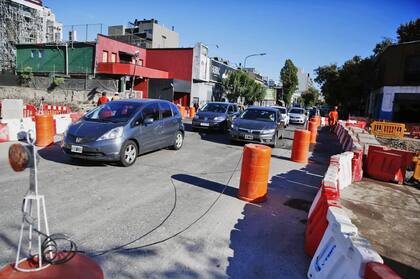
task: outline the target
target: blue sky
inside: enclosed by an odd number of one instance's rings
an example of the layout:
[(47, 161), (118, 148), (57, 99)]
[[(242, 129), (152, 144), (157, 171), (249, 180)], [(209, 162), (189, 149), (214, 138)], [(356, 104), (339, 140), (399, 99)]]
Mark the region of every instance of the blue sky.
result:
[[(256, 68), (262, 74), (278, 80), (280, 70), (287, 58), (292, 59), (295, 64), (314, 76), (313, 71), (318, 66), (333, 63), (341, 63), (355, 55), (369, 56), (376, 43), (384, 37), (396, 38), (396, 30), (399, 25), (420, 16), (420, 1), (401, 0), (397, 1), (321, 1), (229, 0), (196, 1), (192, 0), (148, 0), (122, 0), (118, 1), (106, 0), (74, 0), (70, 1), (58, 0), (44, 0), (45, 4), (54, 10), (58, 20), (65, 25), (103, 23), (103, 30), (107, 30), (107, 26), (124, 24), (135, 19), (154, 18), (166, 26), (173, 26), (180, 34), (181, 46), (191, 46), (196, 42), (201, 41), (209, 45), (211, 56), (219, 56), (229, 60), (233, 64), (241, 63), (248, 54), (266, 52), (266, 56), (248, 58), (247, 66)], [(90, 27), (89, 38), (100, 31), (99, 25)], [(78, 28), (78, 39), (84, 38), (84, 29)]]

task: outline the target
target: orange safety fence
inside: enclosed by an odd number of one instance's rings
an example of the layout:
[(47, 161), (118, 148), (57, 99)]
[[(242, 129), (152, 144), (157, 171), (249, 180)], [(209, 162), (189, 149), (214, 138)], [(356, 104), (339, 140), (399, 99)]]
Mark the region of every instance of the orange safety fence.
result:
[(370, 124), (371, 128), (371, 134), (377, 136), (387, 137), (398, 138), (403, 138), (404, 136), (405, 128), (405, 124), (389, 122), (383, 122), (375, 121)]

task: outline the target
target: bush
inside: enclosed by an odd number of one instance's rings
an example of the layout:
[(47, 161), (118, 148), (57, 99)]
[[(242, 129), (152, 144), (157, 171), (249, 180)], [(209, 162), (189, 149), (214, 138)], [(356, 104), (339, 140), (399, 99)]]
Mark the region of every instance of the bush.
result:
[(19, 73), (19, 81), (20, 85), (25, 86), (29, 86), (30, 82), (33, 78), (32, 68), (30, 67), (25, 67), (22, 72)]

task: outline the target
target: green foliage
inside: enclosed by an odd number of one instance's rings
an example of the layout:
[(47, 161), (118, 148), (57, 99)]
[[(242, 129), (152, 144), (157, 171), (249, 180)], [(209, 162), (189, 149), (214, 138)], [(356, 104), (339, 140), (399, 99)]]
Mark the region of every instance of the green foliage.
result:
[(293, 93), (297, 90), (298, 80), (297, 74), (298, 70), (296, 66), (293, 63), (291, 59), (287, 59), (282, 69), (281, 70), (280, 74), (283, 86), (283, 98), (286, 103), (286, 104), (290, 104)]
[(315, 70), (316, 76), (315, 81), (321, 85), (321, 90), (326, 102), (330, 105), (342, 105), (344, 115), (345, 114), (350, 113), (361, 114), (365, 111), (367, 104), (369, 91), (372, 87), (374, 78), (373, 73), (374, 73), (373, 60), (370, 58), (363, 59), (359, 56), (354, 56), (353, 58), (347, 61), (340, 67), (335, 64), (319, 67)]
[(409, 21), (408, 23), (400, 25), (397, 30), (398, 38), (398, 42), (400, 43), (413, 41), (420, 40), (420, 18), (418, 18), (414, 21)]
[(316, 88), (312, 87), (311, 87), (302, 93), (300, 99), (297, 101), (300, 101), (300, 103), (303, 103), (305, 107), (309, 106), (313, 106), (319, 103), (319, 92)]
[(387, 47), (393, 44), (393, 43), (392, 39), (388, 38), (384, 38), (381, 42), (377, 43), (374, 49), (373, 50), (374, 56), (377, 56), (383, 53)]
[(64, 77), (59, 77), (57, 76), (53, 78), (53, 82), (52, 82), (54, 86), (58, 86), (64, 83)]
[(19, 83), (23, 86), (29, 86), (30, 81), (34, 78), (33, 77), (32, 68), (30, 67), (25, 67), (21, 73), (20, 71), (19, 78)]
[(258, 83), (253, 79), (245, 72), (241, 70), (236, 70), (238, 71), (231, 72), (222, 82), (223, 87), (227, 98), (231, 101), (236, 101), (239, 97), (243, 97), (245, 100), (245, 104), (252, 104), (257, 101), (263, 101), (265, 94), (265, 89), (262, 85)]

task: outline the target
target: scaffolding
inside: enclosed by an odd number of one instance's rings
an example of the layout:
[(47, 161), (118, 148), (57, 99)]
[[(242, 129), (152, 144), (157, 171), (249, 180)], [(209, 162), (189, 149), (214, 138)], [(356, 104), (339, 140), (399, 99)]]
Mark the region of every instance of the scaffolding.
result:
[(0, 0), (0, 72), (7, 71), (12, 71), (15, 69), (16, 51), (15, 45), (25, 43), (43, 43), (46, 39), (46, 31), (44, 27), (44, 11), (42, 6), (36, 8), (20, 3), (23, 1), (4, 0)]

